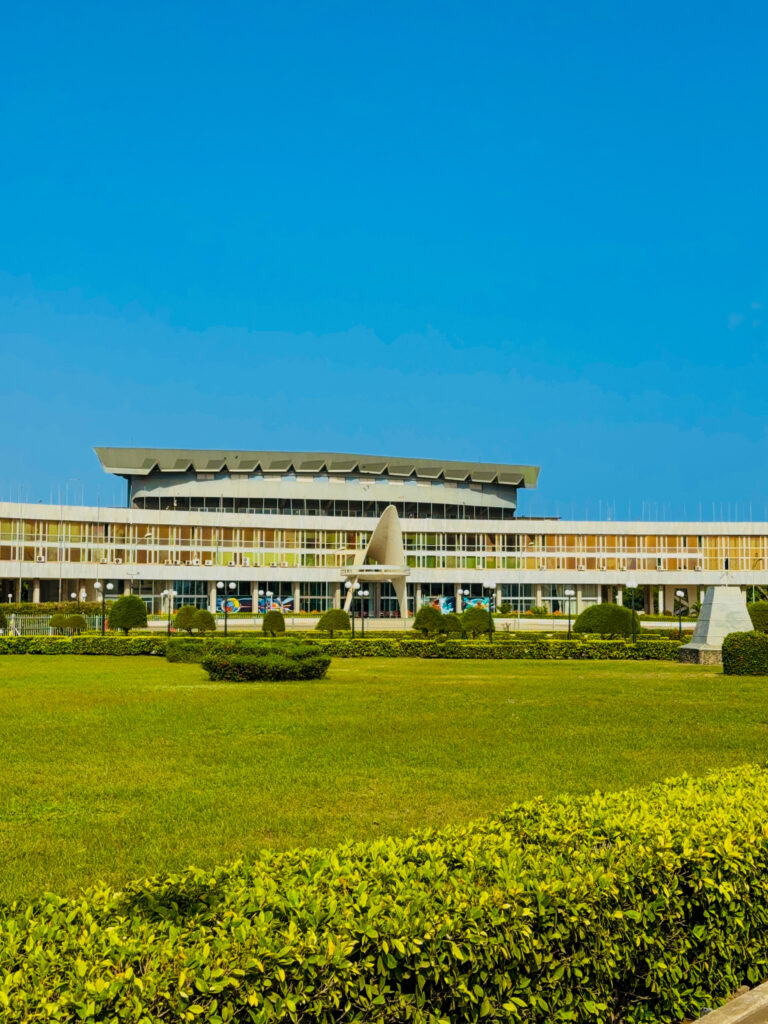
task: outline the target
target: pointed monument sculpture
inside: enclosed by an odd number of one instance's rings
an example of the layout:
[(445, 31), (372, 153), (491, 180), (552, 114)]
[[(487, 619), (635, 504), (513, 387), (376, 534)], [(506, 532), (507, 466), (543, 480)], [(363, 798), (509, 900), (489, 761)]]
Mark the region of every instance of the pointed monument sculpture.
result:
[(698, 617), (691, 642), (680, 649), (680, 661), (697, 664), (722, 664), (722, 645), (724, 637), (730, 633), (751, 631), (753, 627), (746, 605), (745, 595), (738, 586), (721, 585), (708, 588)]

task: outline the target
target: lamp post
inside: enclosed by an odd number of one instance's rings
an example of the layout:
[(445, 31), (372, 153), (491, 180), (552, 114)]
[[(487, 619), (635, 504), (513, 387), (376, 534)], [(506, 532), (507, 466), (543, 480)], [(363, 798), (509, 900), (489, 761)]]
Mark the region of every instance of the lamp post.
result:
[(636, 641), (636, 624), (635, 601), (635, 596), (634, 592), (637, 587), (637, 581), (631, 578), (627, 582), (627, 589), (632, 592), (630, 599), (631, 603), (632, 640), (634, 644)]
[(106, 591), (110, 591), (114, 588), (112, 583), (107, 583), (104, 588), (99, 580), (94, 583), (94, 587), (98, 592), (101, 591), (102, 605), (101, 628), (101, 635), (105, 634), (106, 602)]
[(484, 587), (488, 592), (488, 613), (489, 617), (488, 624), (488, 631), (489, 643), (493, 643), (492, 602), (492, 596), (495, 591), (496, 583), (489, 583), (484, 583)]
[(228, 590), (232, 591), (236, 589), (236, 585), (234, 582), (230, 582), (225, 586), (224, 581), (218, 581), (216, 585), (218, 590), (222, 591), (222, 602), (224, 613), (224, 635), (227, 636), (228, 630), (228, 603), (229, 597), (226, 592)]
[(361, 638), (364, 638), (364, 622), (365, 616), (364, 601), (369, 595), (369, 591), (366, 589), (360, 589), (358, 592), (358, 596), (361, 601), (360, 609), (361, 623)]
[(172, 589), (166, 589), (160, 595), (167, 600), (168, 609), (167, 628), (167, 633), (170, 637), (171, 629), (171, 623), (173, 612), (173, 600), (177, 593)]
[[(462, 589), (460, 585), (457, 592), (458, 597), (463, 609), (463, 599), (471, 594), (469, 589)], [(460, 611), (457, 607), (457, 613)]]
[(70, 599), (77, 602), (77, 608), (78, 614), (80, 610), (80, 606), (79, 597), (77, 592), (71, 592), (70, 595)]
[(350, 600), (351, 618), (351, 633), (352, 639), (354, 639), (355, 633), (355, 620), (354, 591), (360, 590), (360, 583), (356, 581), (353, 585), (350, 581), (345, 581), (345, 589), (348, 591), (353, 590), (351, 602)]
[(684, 591), (679, 589), (675, 591), (675, 594), (678, 599), (678, 607), (679, 629), (679, 639), (682, 640), (682, 598), (686, 596)]
[(567, 589), (564, 591), (564, 595), (568, 600), (568, 639), (571, 639), (572, 598), (576, 595), (574, 589)]

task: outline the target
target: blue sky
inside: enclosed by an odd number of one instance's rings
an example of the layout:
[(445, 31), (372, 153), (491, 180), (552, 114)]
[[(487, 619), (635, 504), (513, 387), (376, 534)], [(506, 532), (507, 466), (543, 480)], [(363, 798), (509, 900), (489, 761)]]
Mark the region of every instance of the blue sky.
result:
[(0, 162), (0, 394), (4, 416), (0, 496), (48, 500), (65, 489), (105, 503), (122, 499), (89, 450), (93, 444), (335, 450), (541, 464), (540, 488), (521, 501), (528, 513), (655, 518), (768, 515), (766, 404), (768, 303), (768, 206), (765, 193), (768, 7), (758, 3), (280, 3), (32, 3), (5, 10), (0, 59), (3, 158)]

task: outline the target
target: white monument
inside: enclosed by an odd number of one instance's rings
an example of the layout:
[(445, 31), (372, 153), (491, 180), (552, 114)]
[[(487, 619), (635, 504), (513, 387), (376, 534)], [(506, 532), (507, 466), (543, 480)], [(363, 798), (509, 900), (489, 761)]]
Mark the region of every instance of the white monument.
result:
[(691, 642), (680, 649), (680, 662), (701, 664), (722, 664), (722, 645), (724, 637), (729, 633), (751, 631), (753, 627), (746, 605), (745, 595), (738, 586), (721, 585), (708, 588), (698, 617)]

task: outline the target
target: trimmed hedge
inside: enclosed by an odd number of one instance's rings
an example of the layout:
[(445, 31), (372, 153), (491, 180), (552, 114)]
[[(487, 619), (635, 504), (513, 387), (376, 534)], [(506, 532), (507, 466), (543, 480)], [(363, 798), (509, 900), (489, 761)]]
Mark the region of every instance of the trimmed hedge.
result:
[(624, 636), (631, 636), (633, 627), (632, 622), (634, 615), (636, 635), (640, 633), (641, 624), (636, 612), (622, 605), (606, 602), (585, 608), (577, 617), (573, 625), (573, 632), (580, 633), (598, 633), (603, 635)]
[(51, 636), (0, 636), (0, 655), (8, 654), (75, 655), (110, 655), (121, 656), (144, 655), (165, 655), (167, 639), (165, 635), (154, 635), (126, 636), (105, 634), (67, 637)]
[(736, 632), (727, 635), (724, 639), (722, 647), (723, 674), (744, 676), (751, 675), (768, 676), (768, 635), (762, 632), (754, 631), (750, 632)]
[(747, 607), (753, 626), (755, 630), (764, 633), (768, 633), (768, 600), (748, 603)]
[[(377, 637), (362, 639), (336, 638), (311, 640), (312, 645), (330, 656), (346, 658), (367, 657), (510, 660), (524, 659), (547, 660), (575, 659), (580, 660), (658, 660), (677, 661), (680, 645), (679, 640), (659, 639), (639, 640), (635, 645), (623, 640), (591, 640), (543, 639), (509, 640), (493, 643), (465, 640), (404, 640)], [(273, 651), (291, 640), (261, 640), (248, 638), (207, 641), (196, 639), (170, 639), (165, 653), (169, 661), (200, 662), (209, 654), (253, 654), (266, 647)]]
[(638, 1024), (699, 1018), (702, 1006), (718, 1004), (743, 984), (754, 984), (768, 975), (768, 770), (747, 767), (625, 792), (517, 804), (498, 817), (470, 825), (318, 850), (263, 852), (250, 862), (134, 881), (120, 892), (101, 885), (67, 899), (52, 894), (0, 906), (0, 1020), (9, 1022), (78, 1021), (180, 1021), (339, 1024), (437, 1024), (443, 1022), (530, 1024), (601, 1024), (610, 1020)]
[(272, 648), (263, 654), (208, 654), (202, 661), (202, 668), (208, 672), (209, 678), (216, 681), (275, 681), (319, 679), (324, 677), (332, 659), (311, 646), (305, 648)]

